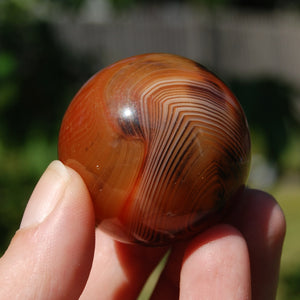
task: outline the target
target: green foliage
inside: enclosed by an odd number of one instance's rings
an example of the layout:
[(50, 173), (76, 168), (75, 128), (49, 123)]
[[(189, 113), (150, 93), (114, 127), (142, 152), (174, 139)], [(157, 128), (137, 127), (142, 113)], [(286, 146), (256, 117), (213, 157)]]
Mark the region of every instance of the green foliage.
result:
[(285, 299), (294, 300), (300, 299), (300, 284), (299, 286), (300, 278), (300, 266), (297, 267), (299, 268), (296, 268), (283, 276), (283, 284), (286, 286)]
[[(81, 85), (91, 76), (91, 59), (75, 56), (64, 48), (62, 46), (54, 35), (50, 24), (35, 18), (30, 13), (17, 3), (5, 1), (6, 5), (1, 4), (0, 21), (0, 205), (0, 253), (4, 251), (12, 235), (19, 225), (23, 210), (35, 184), (49, 162), (57, 157), (56, 151), (57, 137), (61, 119), (68, 104)], [(19, 16), (23, 16), (19, 19), (15, 19)]]
[(294, 174), (283, 180), (279, 181), (275, 188), (270, 191), (271, 193), (279, 203), (285, 214), (287, 226), (287, 230), (283, 249), (282, 258), (281, 271), (279, 283), (279, 294), (277, 298), (278, 300), (295, 299), (300, 299), (300, 288), (299, 284), (300, 276), (300, 241), (299, 237), (300, 225), (300, 220), (299, 216), (300, 208), (299, 193), (300, 195), (299, 175)]
[(88, 68), (89, 61), (76, 58), (65, 50), (54, 37), (50, 26), (45, 22), (35, 20), (21, 24), (15, 23), (11, 24), (3, 23), (0, 24), (0, 40), (1, 44), (0, 57), (0, 61), (2, 66), (0, 70), (0, 90), (2, 93), (0, 95), (0, 123), (2, 139), (8, 143), (16, 143), (21, 144), (25, 142), (29, 136), (35, 133), (44, 135), (52, 139), (57, 133), (62, 116), (68, 102), (79, 87), (90, 75)]
[(58, 6), (59, 7), (64, 10), (79, 11), (79, 10), (82, 6), (86, 0), (40, 0), (41, 3), (46, 3)]
[(114, 9), (117, 11), (121, 11), (126, 10), (132, 7), (133, 7), (134, 4), (136, 4), (136, 0), (109, 0), (109, 1)]
[(7, 106), (11, 103), (13, 102), (16, 97), (16, 85), (14, 79), (15, 72), (17, 67), (17, 62), (14, 56), (9, 53), (10, 52), (6, 52), (2, 51), (4, 52), (0, 52), (0, 111), (4, 111)]
[(278, 7), (285, 7), (300, 8), (300, 5), (294, 0), (279, 1), (275, 0), (109, 0), (113, 7), (118, 11), (119, 11), (131, 8), (137, 5), (143, 5), (147, 4), (152, 5), (159, 5), (167, 3), (186, 3), (191, 4), (196, 6), (205, 7), (212, 9), (220, 7), (234, 7), (251, 9), (264, 10), (266, 11), (273, 10)]
[(245, 110), (250, 127), (253, 132), (258, 132), (263, 138), (267, 158), (281, 168), (280, 161), (280, 157), (290, 141), (290, 132), (292, 128), (296, 129), (299, 125), (296, 120), (293, 112), (294, 108), (293, 107), (294, 91), (292, 87), (284, 81), (270, 77), (262, 77), (249, 80), (232, 80), (231, 87)]
[(28, 18), (32, 19), (32, 16), (27, 12), (33, 11), (35, 7), (42, 7), (50, 9), (53, 8), (62, 11), (78, 12), (83, 5), (87, 0), (0, 0), (0, 20), (2, 19), (10, 20), (10, 22), (23, 21)]
[(13, 74), (16, 68), (16, 62), (15, 58), (10, 55), (10, 53), (7, 53), (3, 52), (1, 53), (0, 54), (0, 78), (3, 78), (10, 77), (11, 74)]
[(24, 145), (16, 147), (6, 147), (0, 143), (0, 166), (1, 170), (0, 175), (0, 231), (1, 235), (0, 240), (0, 255), (4, 252), (11, 238), (15, 231), (19, 226), (22, 215), (25, 207), (33, 188), (43, 171), (50, 162), (51, 161), (56, 158), (56, 142), (52, 142), (50, 143), (42, 137), (34, 137), (29, 139)]
[(194, 5), (201, 5), (211, 7), (224, 6), (228, 4), (230, 4), (231, 0), (109, 0), (112, 5), (112, 7), (118, 11), (120, 11), (128, 9), (133, 7), (137, 5), (155, 5), (170, 4), (174, 4), (175, 2), (180, 3), (186, 3)]

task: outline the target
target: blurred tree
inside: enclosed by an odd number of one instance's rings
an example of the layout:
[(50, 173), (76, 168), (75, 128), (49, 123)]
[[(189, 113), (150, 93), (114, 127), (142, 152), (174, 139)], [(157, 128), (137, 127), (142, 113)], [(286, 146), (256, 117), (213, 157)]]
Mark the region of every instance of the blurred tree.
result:
[[(90, 60), (86, 58), (82, 59), (67, 52), (53, 35), (51, 25), (47, 22), (31, 18), (25, 12), (10, 4), (7, 8), (8, 12), (2, 19), (0, 23), (0, 60), (1, 64), (0, 73), (0, 125), (2, 138), (8, 142), (23, 143), (28, 136), (36, 132), (51, 137), (57, 134), (59, 123), (67, 103), (79, 87), (91, 74), (89, 66)], [(23, 19), (21, 23), (15, 21), (20, 14)]]
[(287, 83), (278, 79), (270, 77), (262, 77), (249, 80), (234, 79), (231, 83), (231, 87), (244, 108), (251, 129), (261, 134), (265, 142), (266, 154), (267, 158), (280, 169), (283, 167), (279, 165), (279, 159), (288, 144), (290, 136), (289, 131), (293, 128), (297, 128), (299, 125), (297, 120), (293, 112), (293, 101), (295, 93), (294, 89)]
[(56, 158), (56, 143), (60, 122), (67, 106), (75, 93), (91, 74), (91, 58), (75, 56), (62, 46), (54, 34), (51, 24), (32, 15), (29, 1), (0, 1), (0, 255), (4, 250), (20, 222), (21, 216), (29, 196), (36, 181), (46, 166), (51, 160)]
[(300, 5), (299, 0), (230, 0), (232, 6), (234, 6), (242, 8), (246, 8), (264, 10), (272, 10), (278, 8), (290, 8), (288, 7), (295, 8), (300, 8)]
[(66, 10), (79, 11), (82, 6), (86, 1), (87, 0), (40, 0), (40, 2), (49, 3), (53, 5), (53, 4), (59, 6), (61, 9)]
[(253, 9), (266, 10), (271, 10), (278, 7), (282, 8), (283, 7), (295, 7), (300, 8), (299, 0), (254, 0), (109, 0), (113, 7), (117, 10), (121, 10), (130, 8), (135, 5), (152, 4), (175, 3), (187, 3), (209, 7), (211, 8), (220, 6), (231, 7), (237, 7)]
[(285, 287), (286, 292), (285, 295), (286, 298), (284, 299), (295, 300), (300, 299), (300, 284), (299, 286), (300, 278), (300, 266), (295, 266), (288, 274), (284, 274), (283, 276), (283, 280)]

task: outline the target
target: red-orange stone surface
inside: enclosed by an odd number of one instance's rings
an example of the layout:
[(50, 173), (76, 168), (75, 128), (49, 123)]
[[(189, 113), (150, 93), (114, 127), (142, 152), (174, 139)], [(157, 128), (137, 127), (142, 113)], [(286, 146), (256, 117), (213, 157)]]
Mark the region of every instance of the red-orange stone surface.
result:
[(125, 59), (104, 69), (91, 78), (80, 90), (71, 103), (63, 119), (59, 136), (59, 159), (79, 173), (85, 181), (94, 202), (96, 217), (100, 227), (120, 241), (154, 246), (167, 244), (179, 239), (191, 236), (219, 220), (230, 206), (234, 195), (244, 186), (248, 174), (250, 159), (250, 139), (246, 118), (239, 103), (225, 84), (200, 65), (185, 58), (167, 54), (146, 54)]

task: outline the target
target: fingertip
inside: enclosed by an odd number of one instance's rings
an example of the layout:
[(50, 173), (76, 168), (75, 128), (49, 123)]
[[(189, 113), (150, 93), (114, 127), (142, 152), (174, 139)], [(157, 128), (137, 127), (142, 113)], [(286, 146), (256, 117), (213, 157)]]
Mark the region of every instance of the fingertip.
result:
[(43, 174), (35, 187), (27, 204), (20, 226), (21, 229), (35, 225), (43, 222), (46, 217), (50, 214), (61, 199), (63, 198), (65, 190), (70, 180), (68, 169), (59, 161), (52, 161), (49, 165)]
[(50, 164), (37, 185), (31, 197), (22, 221), (21, 229), (17, 231), (0, 263), (0, 282), (6, 282), (5, 287), (0, 289), (0, 299), (13, 299), (14, 292), (17, 288), (22, 298), (43, 299), (78, 299), (87, 281), (93, 258), (95, 235), (95, 227), (93, 207), (88, 191), (81, 177), (73, 170), (56, 161)]
[(267, 237), (270, 249), (271, 248), (275, 248), (282, 247), (286, 232), (286, 221), (284, 213), (279, 204), (276, 203), (272, 209), (270, 215), (268, 228)]
[(240, 200), (227, 219), (228, 222), (240, 230), (247, 242), (251, 265), (252, 296), (256, 299), (271, 299), (275, 298), (278, 281), (281, 254), (286, 230), (286, 221), (282, 210), (274, 197), (267, 193), (259, 190), (251, 189), (246, 189)]
[(227, 219), (227, 221), (237, 227), (245, 237), (248, 243), (255, 245), (255, 247), (259, 247), (261, 245), (271, 247), (275, 247), (282, 244), (286, 233), (286, 222), (284, 213), (280, 206), (274, 197), (268, 193), (260, 190), (252, 189), (246, 189), (240, 202)]

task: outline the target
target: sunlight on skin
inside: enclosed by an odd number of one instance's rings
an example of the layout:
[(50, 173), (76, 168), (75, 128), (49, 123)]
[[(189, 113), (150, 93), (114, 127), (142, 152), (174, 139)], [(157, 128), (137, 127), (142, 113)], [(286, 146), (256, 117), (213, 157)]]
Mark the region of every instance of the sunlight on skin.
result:
[[(95, 228), (93, 206), (88, 192), (81, 178), (77, 173), (58, 162), (54, 162), (49, 167), (37, 185), (26, 208), (21, 227), (12, 240), (8, 249), (0, 261), (0, 299), (31, 299), (42, 300), (59, 299), (123, 299), (136, 299), (148, 277), (167, 251), (168, 247), (154, 248), (124, 244), (114, 241), (106, 234)], [(281, 210), (272, 197), (265, 193), (253, 190), (246, 190), (223, 224), (213, 226), (192, 239), (174, 244), (165, 268), (160, 277), (151, 299), (188, 299), (206, 299), (221, 293), (229, 299), (250, 299), (251, 294), (254, 299), (275, 299), (282, 245), (285, 233), (285, 221)]]

